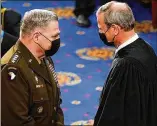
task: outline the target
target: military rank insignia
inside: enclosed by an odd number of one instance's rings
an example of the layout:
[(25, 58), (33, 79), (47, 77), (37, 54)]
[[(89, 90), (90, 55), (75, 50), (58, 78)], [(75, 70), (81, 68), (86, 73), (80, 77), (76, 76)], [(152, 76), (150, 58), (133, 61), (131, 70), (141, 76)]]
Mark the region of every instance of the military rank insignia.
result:
[(10, 62), (15, 64), (18, 63), (19, 60), (21, 56), (20, 54), (21, 52), (20, 51), (16, 51), (12, 57), (11, 58)]
[(19, 58), (20, 58), (18, 54), (17, 53), (12, 57), (11, 62), (14, 63), (18, 62)]

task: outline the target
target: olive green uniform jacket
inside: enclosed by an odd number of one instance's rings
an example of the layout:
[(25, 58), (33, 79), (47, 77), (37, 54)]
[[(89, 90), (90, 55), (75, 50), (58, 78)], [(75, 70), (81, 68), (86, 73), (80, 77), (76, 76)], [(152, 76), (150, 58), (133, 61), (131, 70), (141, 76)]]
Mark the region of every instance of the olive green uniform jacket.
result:
[(1, 120), (2, 126), (57, 126), (64, 125), (64, 121), (62, 109), (60, 107), (61, 101), (60, 96), (60, 92), (58, 84), (56, 75), (54, 71), (54, 66), (52, 61), (50, 57), (42, 60), (40, 65), (38, 62), (29, 50), (19, 41), (2, 57), (1, 62), (2, 67), (1, 76)]

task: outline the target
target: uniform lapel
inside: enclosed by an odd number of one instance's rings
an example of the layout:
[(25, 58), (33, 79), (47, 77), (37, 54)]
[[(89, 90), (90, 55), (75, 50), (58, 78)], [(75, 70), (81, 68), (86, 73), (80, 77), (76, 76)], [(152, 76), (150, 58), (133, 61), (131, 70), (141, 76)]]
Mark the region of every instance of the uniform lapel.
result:
[(17, 46), (18, 50), (21, 50), (19, 51), (23, 54), (22, 55), (27, 63), (28, 63), (28, 65), (33, 72), (40, 76), (49, 83), (50, 83), (49, 79), (48, 78), (47, 73), (45, 68), (41, 66), (32, 54), (21, 42), (17, 42)]

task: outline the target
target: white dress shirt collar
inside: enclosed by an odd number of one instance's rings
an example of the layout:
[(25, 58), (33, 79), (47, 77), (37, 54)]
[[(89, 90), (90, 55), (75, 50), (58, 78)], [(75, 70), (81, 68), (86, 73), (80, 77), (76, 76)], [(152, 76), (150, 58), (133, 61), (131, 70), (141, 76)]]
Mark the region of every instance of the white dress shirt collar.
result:
[(122, 44), (116, 49), (115, 54), (121, 49), (132, 43), (140, 37), (136, 34), (135, 35)]

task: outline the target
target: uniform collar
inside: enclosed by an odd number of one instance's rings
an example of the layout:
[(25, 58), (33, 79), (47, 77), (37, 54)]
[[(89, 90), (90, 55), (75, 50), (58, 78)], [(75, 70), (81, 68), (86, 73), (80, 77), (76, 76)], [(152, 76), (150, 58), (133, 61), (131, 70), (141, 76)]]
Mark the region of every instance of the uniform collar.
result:
[(15, 46), (17, 46), (17, 50), (19, 50), (22, 55), (22, 56), (24, 59), (28, 64), (28, 65), (33, 71), (34, 72), (42, 77), (50, 83), (46, 68), (44, 67), (40, 64), (39, 64), (37, 60), (29, 50), (23, 43), (18, 40)]
[(22, 53), (22, 55), (26, 61), (27, 62), (31, 63), (32, 62), (37, 65), (39, 65), (38, 61), (36, 59), (26, 46), (19, 40), (18, 40), (15, 46), (16, 46), (18, 50)]

